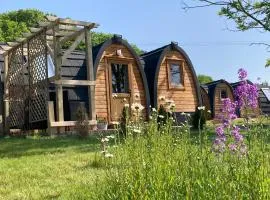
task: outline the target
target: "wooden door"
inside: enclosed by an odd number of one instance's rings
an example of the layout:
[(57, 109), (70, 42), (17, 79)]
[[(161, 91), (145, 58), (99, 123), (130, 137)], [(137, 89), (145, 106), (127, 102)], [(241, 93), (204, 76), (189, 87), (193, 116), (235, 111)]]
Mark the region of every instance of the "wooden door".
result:
[(121, 61), (113, 61), (108, 63), (109, 65), (109, 73), (110, 101), (110, 120), (111, 122), (120, 121), (122, 116), (122, 112), (124, 108), (125, 104), (126, 104), (130, 105), (131, 103), (132, 92), (131, 79), (131, 67), (129, 63)]

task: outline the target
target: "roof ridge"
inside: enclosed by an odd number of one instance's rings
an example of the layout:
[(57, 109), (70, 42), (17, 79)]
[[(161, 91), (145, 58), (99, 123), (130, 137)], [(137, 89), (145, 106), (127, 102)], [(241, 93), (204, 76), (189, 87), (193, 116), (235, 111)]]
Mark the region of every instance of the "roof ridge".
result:
[(168, 46), (171, 44), (169, 44), (158, 48), (142, 54), (141, 53), (140, 57), (144, 57), (149, 56), (162, 50)]

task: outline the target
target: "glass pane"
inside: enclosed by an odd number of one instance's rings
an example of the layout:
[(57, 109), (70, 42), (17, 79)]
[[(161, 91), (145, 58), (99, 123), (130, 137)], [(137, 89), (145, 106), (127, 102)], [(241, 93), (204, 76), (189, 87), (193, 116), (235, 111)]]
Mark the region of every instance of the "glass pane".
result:
[(270, 89), (268, 88), (262, 88), (262, 90), (268, 101), (270, 101)]
[(128, 75), (128, 65), (124, 64), (117, 64), (113, 63), (111, 64), (112, 78), (112, 92), (115, 93), (129, 93)]
[(171, 64), (170, 67), (170, 71), (171, 85), (176, 86), (180, 86), (182, 84), (181, 75), (180, 66), (177, 64)]
[(221, 98), (224, 99), (228, 97), (227, 95), (227, 91), (226, 90), (222, 90), (221, 93)]

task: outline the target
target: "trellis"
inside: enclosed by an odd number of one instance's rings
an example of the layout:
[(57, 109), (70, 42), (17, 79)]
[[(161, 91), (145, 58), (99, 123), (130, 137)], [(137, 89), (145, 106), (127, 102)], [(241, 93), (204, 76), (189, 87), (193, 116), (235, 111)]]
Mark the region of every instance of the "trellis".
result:
[[(58, 18), (51, 16), (47, 16), (47, 21), (39, 23), (38, 27), (30, 28), (30, 33), (23, 34), (24, 38), (19, 38), (14, 42), (9, 42), (5, 45), (0, 45), (0, 54), (3, 54), (5, 59), (4, 76), (4, 125), (7, 132), (9, 128), (25, 128), (30, 124), (47, 120), (48, 124), (48, 128), (70, 126), (75, 125), (74, 121), (64, 122), (63, 97), (63, 86), (67, 85), (71, 86), (82, 85), (88, 86), (89, 102), (89, 112), (90, 124), (95, 124), (95, 105), (94, 100), (95, 90), (95, 86), (92, 55), (91, 30), (99, 25), (95, 23), (79, 21), (68, 19)], [(78, 45), (84, 39), (86, 46), (87, 80), (62, 80), (61, 75), (61, 64), (67, 57)], [(54, 116), (53, 102), (48, 102), (48, 91), (49, 83), (55, 84), (56, 94), (56, 122)], [(53, 58), (55, 69), (55, 76), (49, 79), (48, 76), (48, 68), (47, 64), (48, 54)], [(63, 54), (62, 47), (68, 41), (72, 41), (71, 46)]]
[(24, 46), (20, 45), (18, 47), (9, 52), (9, 72), (7, 75), (6, 87), (8, 88), (9, 94), (8, 92), (9, 104), (9, 125), (12, 127), (23, 128), (25, 116), (24, 114), (25, 108), (25, 99), (26, 95), (25, 90), (25, 82), (24, 77), (25, 67), (23, 57), (23, 47)]

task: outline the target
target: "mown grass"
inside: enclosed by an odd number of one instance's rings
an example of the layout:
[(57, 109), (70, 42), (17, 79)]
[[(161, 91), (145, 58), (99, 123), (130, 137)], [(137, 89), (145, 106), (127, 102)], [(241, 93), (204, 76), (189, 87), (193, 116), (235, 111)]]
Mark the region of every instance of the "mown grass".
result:
[(6, 139), (0, 139), (0, 199), (87, 199), (91, 199), (90, 189), (96, 182), (97, 177), (103, 175), (104, 169), (94, 167), (91, 163), (95, 156), (95, 152), (99, 149), (99, 144), (96, 137), (90, 137), (89, 139), (67, 138), (49, 138), (31, 139), (33, 138), (21, 139), (12, 138)]

